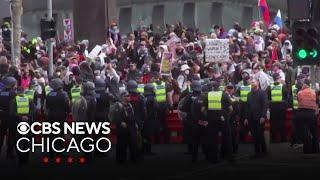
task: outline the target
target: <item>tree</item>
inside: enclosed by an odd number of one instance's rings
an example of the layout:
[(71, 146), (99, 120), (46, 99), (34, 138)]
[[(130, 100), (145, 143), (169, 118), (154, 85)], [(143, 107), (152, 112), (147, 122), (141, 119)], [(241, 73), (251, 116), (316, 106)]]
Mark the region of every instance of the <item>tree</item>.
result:
[(21, 25), (22, 7), (22, 0), (12, 0), (11, 4), (12, 14), (12, 35), (13, 33), (12, 42), (12, 52), (13, 50), (12, 57), (12, 65), (17, 67), (20, 63), (21, 55), (21, 34), (22, 30)]

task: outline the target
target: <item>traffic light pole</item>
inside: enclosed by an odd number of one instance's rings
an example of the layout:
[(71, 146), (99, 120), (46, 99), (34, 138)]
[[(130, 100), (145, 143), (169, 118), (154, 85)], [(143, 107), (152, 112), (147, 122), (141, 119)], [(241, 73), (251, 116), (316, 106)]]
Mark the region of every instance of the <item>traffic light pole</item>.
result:
[(11, 46), (12, 60), (12, 65), (19, 68), (21, 56), (21, 26), (22, 6), (22, 0), (13, 0), (11, 3), (10, 12), (11, 10), (11, 24), (12, 28), (11, 33), (11, 42), (12, 48)]
[[(53, 75), (53, 44), (52, 39), (48, 39), (47, 41), (48, 49), (49, 64), (48, 71), (48, 77), (52, 77)], [(51, 20), (53, 18), (52, 13), (52, 0), (47, 0), (47, 16), (48, 20)]]

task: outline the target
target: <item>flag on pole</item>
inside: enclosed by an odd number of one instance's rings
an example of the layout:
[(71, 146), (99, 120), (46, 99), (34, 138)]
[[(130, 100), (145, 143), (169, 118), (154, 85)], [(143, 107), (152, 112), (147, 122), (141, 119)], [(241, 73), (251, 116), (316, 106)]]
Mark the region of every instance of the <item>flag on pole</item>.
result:
[(270, 23), (270, 14), (268, 6), (266, 0), (258, 0), (258, 5), (260, 13), (260, 14), (263, 18), (263, 20), (266, 26), (269, 27)]
[(274, 24), (278, 25), (280, 28), (281, 30), (283, 27), (283, 23), (281, 15), (281, 11), (279, 10), (278, 10), (277, 14), (274, 19)]

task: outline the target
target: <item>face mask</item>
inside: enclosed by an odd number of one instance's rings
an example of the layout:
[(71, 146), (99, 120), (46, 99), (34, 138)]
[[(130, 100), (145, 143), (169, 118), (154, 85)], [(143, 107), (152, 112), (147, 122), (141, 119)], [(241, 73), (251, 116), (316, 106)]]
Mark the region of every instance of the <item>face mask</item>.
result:
[(188, 71), (187, 69), (185, 72), (186, 75), (189, 75), (190, 73), (189, 69)]
[(65, 58), (65, 54), (61, 54), (61, 58)]
[(37, 59), (40, 59), (41, 57), (41, 55), (39, 53), (37, 56)]
[(38, 46), (36, 46), (36, 50), (39, 51), (40, 49), (40, 47)]

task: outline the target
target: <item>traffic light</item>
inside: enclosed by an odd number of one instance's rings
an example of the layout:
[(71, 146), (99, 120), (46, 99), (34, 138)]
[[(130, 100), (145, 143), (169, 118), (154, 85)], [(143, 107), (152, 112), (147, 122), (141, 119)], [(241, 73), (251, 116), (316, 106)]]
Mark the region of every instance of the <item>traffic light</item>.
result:
[(310, 22), (295, 22), (293, 26), (293, 32), (292, 36), (293, 40), (293, 53), (294, 63), (297, 65), (313, 65), (319, 63), (320, 58), (319, 29), (317, 25), (317, 24)]
[(46, 40), (52, 38), (54, 38), (56, 34), (56, 28), (55, 30), (56, 22), (52, 19), (53, 20), (41, 19), (40, 23), (41, 35), (42, 40)]

